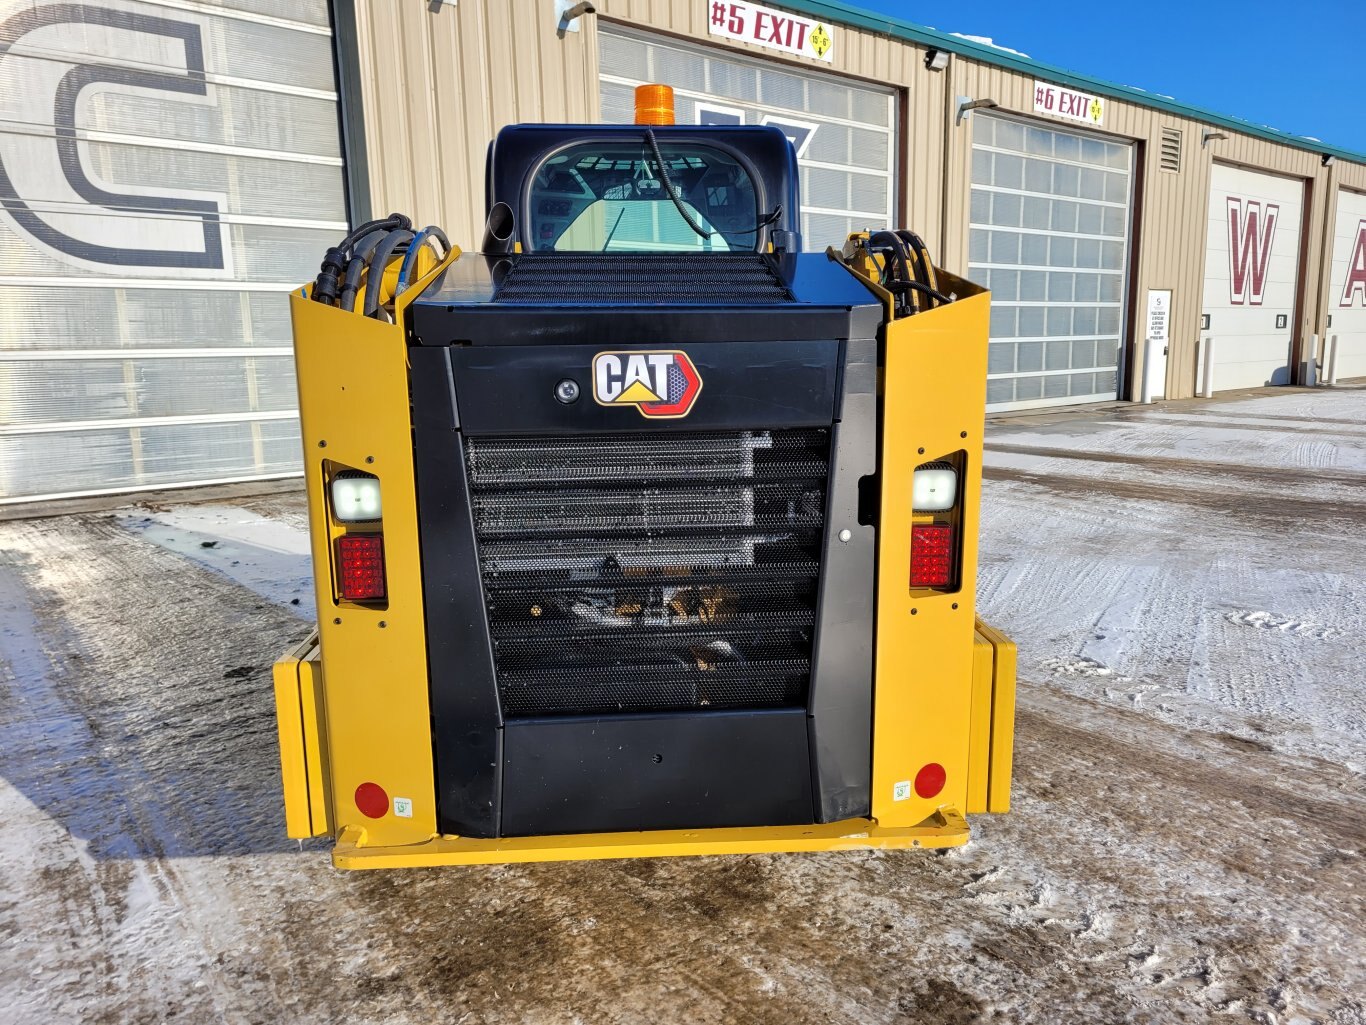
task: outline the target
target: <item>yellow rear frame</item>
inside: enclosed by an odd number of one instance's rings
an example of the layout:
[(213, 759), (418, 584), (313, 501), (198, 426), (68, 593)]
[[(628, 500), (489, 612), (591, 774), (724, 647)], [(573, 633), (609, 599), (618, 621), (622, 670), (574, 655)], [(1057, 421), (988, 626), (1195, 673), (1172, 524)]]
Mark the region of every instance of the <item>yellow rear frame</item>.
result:
[[(984, 290), (940, 270), (940, 289), (958, 294), (952, 304), (893, 321), (888, 293), (868, 282), (886, 304), (879, 461), (882, 476), (871, 816), (830, 824), (482, 839), (439, 835), (437, 828), (404, 310), (459, 252), (454, 251), (396, 300), (394, 325), (310, 301), (306, 287), (291, 296), (319, 633), (275, 664), (275, 685), (288, 836), (333, 836), (333, 863), (341, 869), (390, 868), (612, 858), (944, 847), (964, 844), (970, 835), (964, 813), (1008, 809), (1014, 702), (1014, 645), (974, 617), (989, 297)], [(340, 528), (331, 520), (326, 493), (328, 467), (360, 467), (381, 479), (389, 599), (383, 609), (338, 601), (331, 580), (332, 544)], [(953, 593), (909, 590), (911, 475), (917, 465), (946, 453), (963, 453), (961, 588)], [(355, 790), (367, 781), (411, 802), (411, 817), (366, 818), (357, 808)], [(934, 798), (905, 795), (919, 768), (930, 761), (944, 766), (948, 783)]]

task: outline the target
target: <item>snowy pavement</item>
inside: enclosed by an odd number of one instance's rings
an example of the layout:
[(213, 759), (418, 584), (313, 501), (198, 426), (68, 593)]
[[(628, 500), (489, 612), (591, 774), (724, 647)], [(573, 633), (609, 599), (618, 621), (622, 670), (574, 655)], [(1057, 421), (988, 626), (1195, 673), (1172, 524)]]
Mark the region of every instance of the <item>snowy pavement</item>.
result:
[(988, 431), (980, 592), (983, 615), (1018, 640), (1022, 661), (1014, 811), (973, 820), (973, 843), (955, 851), (637, 861), (345, 874), (330, 869), (323, 845), (283, 839), (269, 665), (307, 630), (311, 614), (302, 502), (298, 495), (0, 523), (0, 1022), (744, 1022), (1158, 1022), (1366, 1023), (1366, 690), (1357, 671), (1366, 629), (1366, 390), (1348, 389), (997, 420)]

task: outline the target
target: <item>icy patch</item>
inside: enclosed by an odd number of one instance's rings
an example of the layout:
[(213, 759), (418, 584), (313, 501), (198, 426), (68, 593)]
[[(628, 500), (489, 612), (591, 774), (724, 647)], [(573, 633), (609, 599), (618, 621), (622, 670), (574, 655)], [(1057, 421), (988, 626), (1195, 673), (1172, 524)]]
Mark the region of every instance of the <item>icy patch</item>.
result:
[(311, 619), (314, 610), (310, 542), (305, 529), (234, 506), (198, 505), (161, 510), (129, 512), (119, 516), (120, 525), (172, 552), (214, 570), (267, 599)]
[(1330, 627), (1325, 627), (1310, 621), (1280, 616), (1264, 611), (1232, 612), (1226, 617), (1229, 623), (1265, 630), (1273, 630), (1289, 635), (1324, 640), (1341, 635), (1341, 631)]

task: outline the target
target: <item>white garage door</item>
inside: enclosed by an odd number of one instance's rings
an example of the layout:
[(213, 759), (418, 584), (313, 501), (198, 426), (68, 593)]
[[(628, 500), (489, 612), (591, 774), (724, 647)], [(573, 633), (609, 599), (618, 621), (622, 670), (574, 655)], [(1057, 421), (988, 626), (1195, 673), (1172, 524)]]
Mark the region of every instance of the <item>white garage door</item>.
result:
[(1337, 338), (1337, 375), (1339, 379), (1366, 377), (1366, 195), (1344, 190), (1338, 193), (1328, 308), (1330, 318), (1328, 336)]
[(988, 410), (1004, 410), (1115, 399), (1128, 266), (1133, 145), (976, 112), (971, 115), (973, 130), (970, 224), (969, 278), (992, 289), (992, 305), (987, 392)]
[(895, 214), (896, 98), (892, 92), (822, 74), (793, 71), (789, 67), (604, 26), (600, 31), (601, 117), (606, 123), (631, 123), (634, 119), (634, 87), (651, 81), (673, 87), (677, 124), (776, 124), (794, 141), (800, 167), (803, 241), (806, 250), (819, 250), (842, 243), (850, 232), (892, 227)]
[(81, 3), (0, 0), (0, 501), (284, 475), (299, 470), (300, 455), (286, 290), (316, 273), (319, 256), (346, 228), (328, 0), (299, 0), (284, 6), (259, 0), (109, 0)]
[[(1214, 340), (1213, 389), (1224, 390), (1290, 383), (1304, 185), (1300, 181), (1217, 164), (1212, 170), (1208, 217), (1203, 306), (1207, 322), (1201, 334)], [(1204, 388), (1202, 366), (1199, 387)]]

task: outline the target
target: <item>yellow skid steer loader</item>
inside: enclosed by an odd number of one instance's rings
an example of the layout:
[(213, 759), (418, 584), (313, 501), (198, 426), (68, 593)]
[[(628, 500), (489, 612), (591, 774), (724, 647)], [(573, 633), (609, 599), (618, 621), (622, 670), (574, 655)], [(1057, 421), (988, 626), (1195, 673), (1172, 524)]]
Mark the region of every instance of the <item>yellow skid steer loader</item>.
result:
[(517, 125), (502, 130), (488, 152), (488, 223), (480, 253), (460, 253), (436, 227), (418, 231), (401, 215), (363, 225), (327, 254), (316, 282), (291, 296), (318, 617), (318, 633), (275, 665), (275, 682), (288, 835), (333, 837), (337, 867), (377, 868), (623, 857), (951, 846), (967, 841), (966, 814), (1008, 810), (1014, 705), (1014, 645), (974, 615), (989, 299), (983, 290), (934, 266), (919, 238), (907, 231), (858, 232), (824, 252), (803, 252), (797, 164), (790, 141), (773, 126), (673, 126), (667, 89), (642, 86), (640, 125)]

